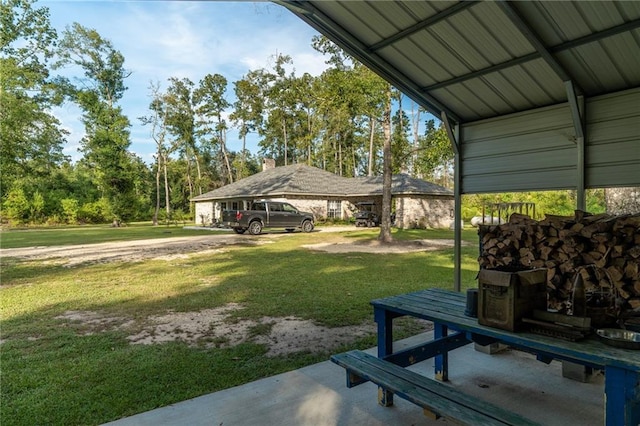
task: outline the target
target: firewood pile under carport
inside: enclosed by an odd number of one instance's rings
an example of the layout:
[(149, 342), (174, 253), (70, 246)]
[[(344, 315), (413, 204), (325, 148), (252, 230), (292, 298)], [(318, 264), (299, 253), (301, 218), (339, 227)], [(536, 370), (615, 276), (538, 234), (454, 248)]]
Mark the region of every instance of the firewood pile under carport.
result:
[(479, 230), (481, 245), (479, 264), (481, 269), (520, 268), (547, 268), (548, 308), (562, 312), (570, 311), (571, 297), (577, 273), (582, 277), (588, 298), (587, 305), (593, 310), (602, 309), (607, 315), (617, 318), (640, 315), (640, 214), (617, 216), (604, 214), (594, 215), (581, 211), (576, 211), (573, 217), (547, 215), (544, 220), (537, 221), (528, 216), (516, 213), (511, 216), (508, 223), (500, 225), (481, 226)]

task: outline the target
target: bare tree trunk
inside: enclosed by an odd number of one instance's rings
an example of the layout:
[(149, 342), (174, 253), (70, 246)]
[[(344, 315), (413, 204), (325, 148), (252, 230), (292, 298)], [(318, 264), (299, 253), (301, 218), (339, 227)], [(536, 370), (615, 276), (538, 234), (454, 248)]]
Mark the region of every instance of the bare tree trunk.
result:
[(287, 135), (286, 122), (284, 118), (283, 118), (282, 122), (282, 126), (284, 143), (284, 166), (288, 165), (288, 144)]
[[(398, 116), (399, 120), (399, 124), (400, 132), (404, 133), (403, 132), (404, 127), (402, 101), (402, 94), (398, 94), (398, 108), (399, 112)], [(399, 165), (400, 167), (400, 173), (404, 173), (408, 174), (410, 169), (410, 165), (407, 165), (404, 161)]]
[(337, 141), (335, 134), (333, 137), (333, 172), (337, 174), (338, 176), (342, 176), (340, 173), (340, 157), (338, 154), (338, 139)]
[(356, 177), (356, 172), (357, 168), (356, 159), (355, 147), (352, 147), (351, 152), (352, 170), (352, 177)]
[(312, 162), (312, 158), (311, 157), (312, 151), (311, 147), (312, 143), (312, 123), (311, 116), (310, 112), (307, 113), (308, 129), (308, 156), (307, 161), (309, 166), (311, 166)]
[(165, 194), (165, 204), (166, 218), (168, 219), (170, 216), (170, 190), (168, 181), (167, 162), (167, 157), (168, 157), (167, 153), (163, 153), (163, 168), (164, 172)]
[(369, 119), (370, 134), (369, 147), (368, 170), (368, 176), (373, 176), (373, 164), (375, 160), (374, 146), (375, 126), (375, 118), (372, 116), (370, 116)]
[(339, 176), (343, 176), (343, 164), (342, 139), (341, 139), (338, 144), (338, 151), (339, 171)]
[[(193, 186), (194, 186), (192, 181), (191, 174), (191, 161), (188, 157), (187, 159), (187, 181), (189, 192), (189, 199), (190, 201), (193, 197), (193, 190), (194, 190)], [(191, 209), (191, 201), (190, 203), (190, 211)]]
[(420, 115), (420, 108), (418, 105), (417, 111), (414, 111), (414, 107), (416, 106), (415, 102), (412, 102), (412, 121), (413, 143), (413, 151), (411, 160), (412, 166), (412, 174), (416, 174), (416, 167), (418, 154), (419, 144), (419, 137)]
[(201, 177), (201, 171), (199, 162), (199, 158), (194, 148), (194, 157), (196, 165), (197, 177), (198, 196), (202, 194)]
[(155, 177), (156, 189), (156, 201), (155, 210), (153, 215), (152, 222), (153, 226), (158, 226), (158, 218), (160, 207), (160, 181), (161, 153), (158, 149), (157, 158), (157, 168)]
[(246, 152), (246, 132), (243, 132), (242, 154), (241, 159), (241, 169), (238, 174), (237, 179), (237, 180), (241, 179), (245, 177)]
[(220, 131), (220, 143), (224, 161), (225, 162), (225, 166), (227, 170), (227, 174), (229, 179), (229, 183), (233, 183), (233, 179), (232, 170), (226, 148), (226, 129), (225, 131), (224, 129)]
[(327, 143), (326, 138), (323, 138), (322, 145), (323, 143), (322, 152), (322, 168), (323, 170), (327, 170)]
[(328, 142), (326, 137), (322, 138), (322, 170), (327, 170), (327, 162), (329, 161), (327, 158), (327, 148)]
[(392, 182), (391, 147), (391, 105), (392, 97), (391, 86), (387, 86), (387, 99), (383, 116), (383, 130), (384, 134), (383, 157), (383, 189), (380, 230), (378, 240), (384, 243), (391, 243), (393, 240), (391, 233), (391, 186)]

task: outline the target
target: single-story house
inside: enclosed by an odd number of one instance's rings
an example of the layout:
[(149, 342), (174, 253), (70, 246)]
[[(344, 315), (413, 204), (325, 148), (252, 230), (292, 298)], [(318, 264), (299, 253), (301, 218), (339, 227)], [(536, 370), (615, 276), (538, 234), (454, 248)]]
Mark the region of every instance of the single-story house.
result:
[[(367, 177), (345, 178), (323, 170), (303, 164), (276, 167), (268, 160), (263, 163), (263, 171), (225, 186), (192, 198), (195, 203), (195, 224), (208, 226), (221, 220), (221, 211), (227, 209), (246, 209), (251, 201), (258, 199), (269, 199), (289, 202), (299, 209), (313, 213), (316, 219), (332, 218), (346, 220), (352, 217), (357, 210), (357, 204), (365, 202), (373, 205), (373, 210), (380, 215), (382, 208), (382, 177)], [(396, 226), (400, 228), (445, 228), (451, 226), (453, 220), (454, 196), (452, 191), (441, 186), (403, 174), (393, 175), (392, 186), (392, 200)]]

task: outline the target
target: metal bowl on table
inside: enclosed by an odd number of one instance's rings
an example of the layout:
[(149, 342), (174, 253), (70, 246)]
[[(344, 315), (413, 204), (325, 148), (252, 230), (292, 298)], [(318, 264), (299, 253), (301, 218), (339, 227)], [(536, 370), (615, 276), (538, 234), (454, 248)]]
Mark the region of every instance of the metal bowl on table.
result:
[(640, 333), (627, 330), (608, 328), (603, 329), (598, 329), (596, 332), (597, 336), (606, 344), (616, 347), (628, 349), (640, 349)]

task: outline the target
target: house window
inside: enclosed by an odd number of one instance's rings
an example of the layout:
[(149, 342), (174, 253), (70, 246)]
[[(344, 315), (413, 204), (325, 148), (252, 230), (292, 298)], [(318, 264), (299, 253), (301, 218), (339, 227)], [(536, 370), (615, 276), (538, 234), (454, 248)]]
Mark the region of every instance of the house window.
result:
[(232, 208), (230, 209), (235, 210), (239, 210), (239, 203), (237, 201), (233, 201), (235, 202), (232, 202)]
[(227, 203), (225, 202), (221, 202), (220, 205), (221, 210), (227, 210)]
[(342, 214), (341, 201), (333, 200), (329, 200), (327, 206), (327, 217), (330, 218), (338, 219), (342, 219)]

